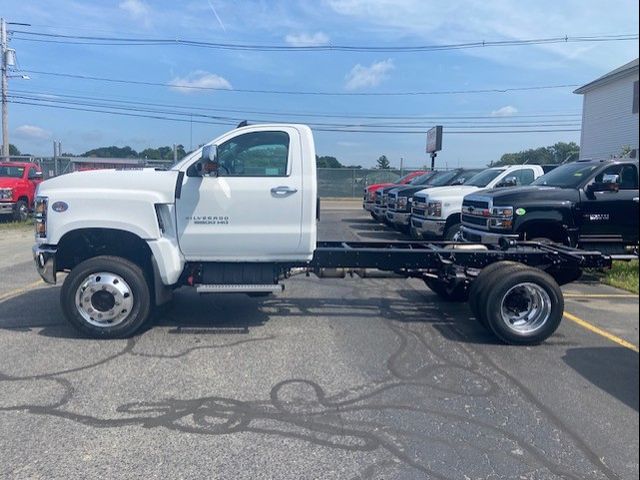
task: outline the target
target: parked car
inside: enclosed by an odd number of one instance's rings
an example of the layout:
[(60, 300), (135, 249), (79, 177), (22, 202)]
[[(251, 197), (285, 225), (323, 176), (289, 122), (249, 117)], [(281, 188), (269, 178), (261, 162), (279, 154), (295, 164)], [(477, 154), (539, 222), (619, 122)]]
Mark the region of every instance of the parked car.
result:
[(23, 162), (10, 162), (0, 162), (0, 215), (5, 216), (10, 216), (17, 221), (25, 221), (28, 217), (29, 211), (33, 209), (37, 185), (43, 180), (42, 172), (39, 166), (35, 163)]
[(386, 219), (388, 224), (401, 231), (408, 233), (410, 226), (410, 220), (412, 200), (412, 196), (419, 191), (429, 188), (451, 185), (461, 185), (483, 169), (457, 169), (444, 172), (439, 172), (437, 176), (433, 176), (423, 183), (416, 182), (416, 179), (405, 186), (397, 186), (389, 189), (388, 196), (386, 214)]
[(394, 183), (376, 190), (374, 197), (375, 198), (373, 208), (371, 212), (374, 219), (386, 223), (386, 218), (385, 216), (388, 192), (393, 189), (404, 186), (417, 185), (424, 185), (420, 188), (425, 188), (432, 180), (443, 175), (445, 172), (431, 171), (415, 177), (405, 184)]
[(528, 185), (546, 172), (540, 165), (516, 165), (516, 166), (488, 168), (478, 173), (461, 186), (440, 187), (416, 193), (413, 197), (411, 221), (411, 234), (415, 237), (441, 238), (452, 240), (459, 231), (461, 224), (460, 217), (463, 199), (466, 195), (483, 189), (511, 187), (521, 185)]
[(401, 185), (409, 183), (413, 179), (429, 172), (421, 170), (418, 171), (414, 171), (402, 177), (395, 183), (392, 182), (380, 183), (369, 185), (364, 189), (363, 208), (367, 211), (372, 212), (375, 204), (375, 194), (378, 189), (393, 185)]
[(639, 230), (639, 193), (638, 160), (579, 161), (564, 165), (533, 182), (531, 186), (506, 190), (480, 191), (467, 196), (463, 200), (461, 236), (464, 240), (494, 244), (502, 238), (555, 242), (587, 249), (595, 249), (612, 254), (622, 254), (638, 248)]

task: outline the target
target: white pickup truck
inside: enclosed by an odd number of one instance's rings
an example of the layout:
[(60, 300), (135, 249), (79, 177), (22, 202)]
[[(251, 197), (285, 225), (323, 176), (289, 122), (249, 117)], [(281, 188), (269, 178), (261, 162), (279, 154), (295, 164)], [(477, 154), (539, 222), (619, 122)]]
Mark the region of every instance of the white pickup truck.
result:
[(439, 187), (421, 191), (413, 195), (413, 205), (411, 215), (411, 233), (414, 238), (443, 238), (447, 240), (454, 240), (461, 227), (461, 213), (463, 200), (465, 196), (478, 190), (514, 186), (528, 185), (537, 178), (545, 174), (546, 170), (542, 166), (534, 165), (515, 165), (517, 166), (488, 168), (479, 173), (460, 186)]
[[(56, 284), (58, 273), (67, 273), (61, 292), (62, 311), (70, 323), (86, 335), (101, 338), (118, 338), (133, 335), (152, 315), (154, 307), (170, 300), (174, 288), (193, 287), (200, 293), (243, 293), (260, 296), (283, 290), (281, 281), (297, 273), (343, 277), (346, 273), (367, 276), (367, 268), (424, 280), (443, 299), (468, 299), (477, 319), (505, 342), (517, 344), (539, 343), (553, 333), (561, 320), (564, 306), (557, 279), (572, 279), (585, 267), (606, 267), (611, 261), (598, 253), (567, 250), (559, 259), (554, 247), (514, 244), (498, 246), (418, 242), (317, 242), (318, 210), (314, 140), (311, 130), (305, 125), (250, 125), (230, 131), (184, 158), (169, 170), (109, 170), (71, 173), (45, 181), (38, 187), (35, 215), (36, 243), (33, 248), (35, 265), (45, 282)], [(545, 309), (540, 309), (536, 299), (545, 300)]]

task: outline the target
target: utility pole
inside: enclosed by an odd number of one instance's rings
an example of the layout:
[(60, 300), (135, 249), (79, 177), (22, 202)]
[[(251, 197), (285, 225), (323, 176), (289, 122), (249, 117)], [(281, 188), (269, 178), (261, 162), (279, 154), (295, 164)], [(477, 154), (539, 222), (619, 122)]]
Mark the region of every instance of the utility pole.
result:
[(400, 157), (400, 175), (402, 178), (403, 174), (403, 157)]
[(7, 94), (8, 96), (7, 53), (8, 44), (7, 37), (6, 22), (4, 18), (0, 18), (0, 22), (1, 62), (1, 74), (2, 78), (1, 81), (2, 87), (1, 92), (2, 114), (2, 157), (5, 161), (9, 159), (9, 148), (8, 125), (8, 113)]

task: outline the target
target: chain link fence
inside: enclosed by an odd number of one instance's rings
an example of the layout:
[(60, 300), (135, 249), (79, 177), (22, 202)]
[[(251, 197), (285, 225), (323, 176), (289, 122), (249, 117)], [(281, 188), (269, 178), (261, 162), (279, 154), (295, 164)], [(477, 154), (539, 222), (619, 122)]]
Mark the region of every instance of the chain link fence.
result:
[(394, 183), (412, 170), (378, 169), (325, 168), (319, 168), (317, 171), (318, 193), (321, 198), (362, 198), (365, 186), (379, 183)]

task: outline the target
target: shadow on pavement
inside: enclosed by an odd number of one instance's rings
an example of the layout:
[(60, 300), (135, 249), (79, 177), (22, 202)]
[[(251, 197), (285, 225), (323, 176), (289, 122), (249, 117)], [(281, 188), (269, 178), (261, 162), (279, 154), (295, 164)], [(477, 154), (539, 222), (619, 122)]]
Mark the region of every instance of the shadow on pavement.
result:
[(639, 410), (639, 386), (638, 382), (639, 366), (639, 354), (623, 347), (586, 347), (568, 349), (563, 357), (564, 362), (594, 385), (616, 398), (623, 403), (637, 411)]

